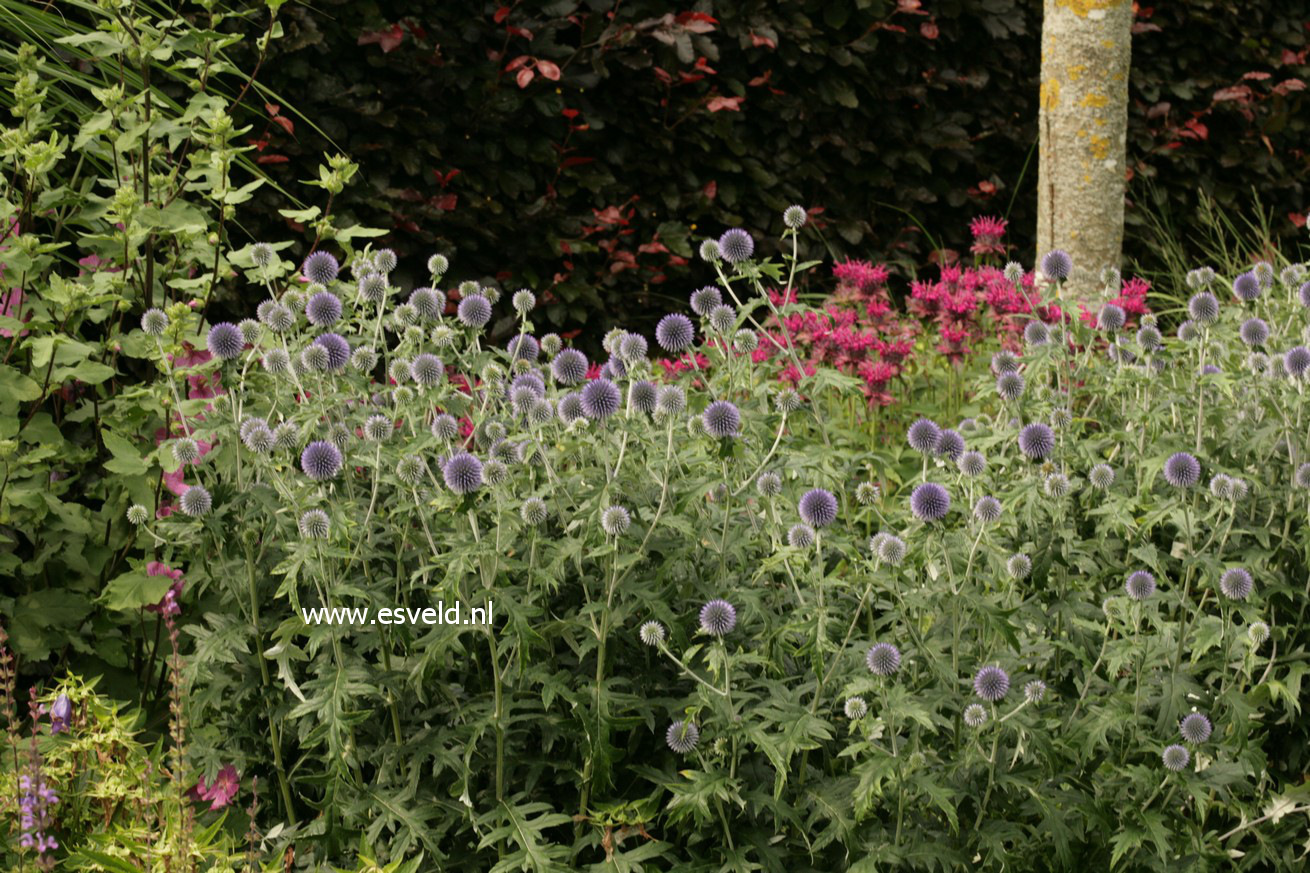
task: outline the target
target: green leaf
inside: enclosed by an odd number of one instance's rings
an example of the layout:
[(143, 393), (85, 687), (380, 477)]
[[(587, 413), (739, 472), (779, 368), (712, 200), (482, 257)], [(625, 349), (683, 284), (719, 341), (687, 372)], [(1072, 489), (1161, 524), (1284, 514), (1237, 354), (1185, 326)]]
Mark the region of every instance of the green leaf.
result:
[(129, 476), (144, 474), (148, 468), (135, 445), (123, 437), (111, 431), (105, 430), (102, 434), (103, 443), (114, 457), (103, 465), (111, 472)]
[(122, 573), (108, 582), (100, 599), (110, 610), (129, 611), (157, 603), (162, 599), (172, 584), (172, 579), (166, 575), (154, 576), (147, 576), (144, 567)]
[(5, 365), (0, 365), (0, 400), (31, 401), (39, 399), (41, 395), (41, 390), (39, 384), (12, 367)]

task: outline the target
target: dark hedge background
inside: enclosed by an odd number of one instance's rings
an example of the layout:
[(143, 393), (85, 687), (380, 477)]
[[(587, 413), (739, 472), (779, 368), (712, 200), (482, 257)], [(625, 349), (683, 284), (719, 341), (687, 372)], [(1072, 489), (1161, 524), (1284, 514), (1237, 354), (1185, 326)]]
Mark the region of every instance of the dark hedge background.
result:
[[(780, 210), (793, 201), (817, 208), (812, 253), (926, 264), (937, 245), (967, 252), (969, 219), (980, 214), (1006, 215), (1021, 259), (1034, 258), (1038, 55), (1042, 4), (1033, 0), (773, 0), (680, 4), (641, 0), (561, 0), (502, 3), (436, 0), (321, 0), (281, 11), (287, 34), (261, 66), (260, 83), (276, 92), (293, 124), (257, 125), (252, 137), (271, 176), (289, 184), (307, 176), (325, 149), (341, 149), (363, 164), (363, 179), (337, 205), (362, 222), (392, 228), (388, 243), (415, 272), (432, 250), (446, 252), (455, 264), (450, 280), (493, 277), (543, 293), (554, 328), (639, 323), (676, 304), (707, 277), (692, 255), (698, 238), (738, 223), (767, 238), (780, 231)], [(1191, 0), (1137, 9), (1131, 90), (1129, 223), (1140, 226), (1149, 190), (1185, 218), (1202, 188), (1228, 208), (1250, 210), (1256, 198), (1274, 214), (1276, 233), (1295, 235), (1307, 205), (1306, 84), (1310, 3), (1256, 4)], [(1143, 235), (1130, 228), (1126, 254), (1147, 271), (1153, 266)], [(286, 227), (255, 226), (256, 233), (283, 239)]]

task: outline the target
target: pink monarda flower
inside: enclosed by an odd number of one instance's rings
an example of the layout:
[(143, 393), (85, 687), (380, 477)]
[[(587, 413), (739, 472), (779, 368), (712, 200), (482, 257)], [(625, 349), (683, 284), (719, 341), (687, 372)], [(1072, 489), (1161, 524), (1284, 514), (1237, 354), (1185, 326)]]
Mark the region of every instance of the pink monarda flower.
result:
[(981, 256), (996, 254), (1004, 255), (1007, 247), (1000, 241), (1006, 231), (1008, 222), (1001, 218), (990, 216), (978, 216), (971, 221), (970, 228), (974, 240), (970, 250), (974, 255)]
[(181, 611), (177, 601), (185, 585), (185, 581), (182, 570), (171, 568), (161, 562), (153, 561), (147, 564), (146, 571), (147, 576), (164, 576), (173, 580), (172, 584), (158, 603), (146, 606), (145, 610), (162, 616), (171, 615), (176, 615)]
[(228, 806), (237, 795), (239, 788), (239, 777), (238, 773), (233, 765), (229, 764), (219, 770), (212, 783), (207, 783), (202, 777), (198, 782), (188, 793), (196, 802), (209, 802), (211, 810), (217, 810)]
[(833, 266), (833, 274), (840, 282), (851, 286), (862, 293), (866, 293), (884, 285), (889, 275), (889, 269), (883, 264), (874, 265), (867, 261), (848, 259), (844, 262)]

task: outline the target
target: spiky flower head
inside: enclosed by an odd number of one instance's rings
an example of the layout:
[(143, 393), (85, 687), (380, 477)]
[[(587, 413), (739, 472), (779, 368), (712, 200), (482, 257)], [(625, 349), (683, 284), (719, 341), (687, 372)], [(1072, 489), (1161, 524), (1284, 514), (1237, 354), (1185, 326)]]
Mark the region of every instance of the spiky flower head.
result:
[(1088, 479), (1092, 486), (1098, 490), (1105, 491), (1109, 489), (1114, 483), (1116, 476), (1114, 469), (1107, 464), (1101, 463), (1091, 468), (1088, 474)]
[(664, 316), (657, 324), (655, 333), (658, 344), (666, 351), (673, 354), (678, 354), (687, 349), (693, 344), (695, 337), (694, 327), (690, 319), (680, 313), (671, 313)]
[(880, 562), (892, 566), (898, 566), (905, 560), (908, 550), (906, 543), (898, 536), (888, 533), (880, 533), (871, 539), (871, 546), (874, 539), (878, 543), (872, 548)]
[(783, 222), (785, 227), (792, 230), (797, 230), (805, 225), (807, 218), (807, 213), (804, 207), (797, 205), (790, 205), (783, 212)]
[(1310, 461), (1300, 465), (1296, 470), (1293, 476), (1293, 482), (1297, 488), (1306, 489), (1310, 489)]
[(765, 497), (774, 497), (781, 493), (782, 487), (781, 479), (778, 474), (771, 471), (767, 471), (760, 474), (756, 481), (756, 487), (758, 492)]
[(1032, 570), (1032, 560), (1026, 555), (1021, 553), (1017, 553), (1008, 558), (1006, 566), (1007, 572), (1014, 580), (1022, 580), (1027, 578)]
[(220, 322), (211, 327), (207, 336), (207, 348), (215, 357), (226, 360), (236, 358), (242, 353), (245, 342), (238, 327), (230, 322)]
[(987, 722), (988, 718), (987, 710), (981, 704), (975, 703), (971, 703), (965, 707), (962, 714), (962, 718), (965, 724), (972, 728), (979, 728)]
[(1189, 315), (1196, 324), (1204, 326), (1214, 323), (1219, 318), (1220, 305), (1218, 299), (1211, 293), (1207, 291), (1196, 292), (1190, 299), (1187, 306)]
[(536, 297), (531, 291), (525, 288), (518, 291), (512, 296), (511, 301), (512, 307), (520, 316), (524, 316), (534, 308), (536, 304)]
[(1118, 268), (1110, 265), (1108, 265), (1102, 268), (1099, 276), (1101, 284), (1108, 289), (1114, 289), (1120, 287), (1122, 280), (1122, 275)]
[(1068, 477), (1058, 472), (1054, 472), (1047, 475), (1044, 482), (1044, 489), (1046, 494), (1051, 497), (1057, 499), (1065, 497), (1069, 492), (1071, 486)]
[(645, 337), (640, 334), (625, 332), (614, 345), (614, 355), (625, 362), (635, 362), (644, 359), (648, 353), (648, 343)]
[(729, 401), (719, 400), (708, 405), (702, 415), (702, 422), (706, 433), (715, 438), (726, 439), (738, 436), (741, 422), (741, 416), (737, 407)]
[(244, 343), (252, 346), (258, 344), (262, 335), (262, 327), (259, 321), (252, 319), (243, 319), (237, 325), (242, 337)]
[(141, 319), (141, 329), (147, 335), (153, 337), (161, 336), (168, 328), (170, 323), (169, 317), (160, 308), (152, 308), (145, 311)]
[(1136, 335), (1136, 340), (1139, 347), (1144, 351), (1148, 353), (1158, 351), (1162, 345), (1162, 336), (1158, 328), (1151, 326), (1144, 326), (1139, 328)]
[(1253, 317), (1243, 322), (1239, 329), (1239, 336), (1246, 345), (1253, 347), (1263, 345), (1268, 339), (1270, 335), (1270, 330), (1267, 323), (1259, 318)]
[(1273, 267), (1268, 261), (1258, 261), (1253, 266), (1251, 272), (1259, 284), (1263, 287), (1268, 287), (1273, 284), (1275, 277), (1275, 272)]
[(251, 451), (258, 454), (266, 454), (272, 451), (276, 443), (276, 437), (266, 424), (261, 422), (242, 434), (242, 443)]
[(944, 518), (950, 510), (951, 500), (949, 494), (945, 488), (937, 483), (926, 482), (917, 486), (912, 493), (910, 503), (912, 513), (920, 520), (926, 523), (938, 522)]
[(678, 385), (668, 385), (660, 388), (656, 403), (656, 413), (665, 416), (679, 415), (686, 410), (686, 392)]
[(1198, 337), (1200, 329), (1192, 319), (1187, 319), (1180, 323), (1176, 332), (1178, 339), (1184, 342), (1190, 342)]
[(1020, 367), (1020, 362), (1017, 356), (1013, 352), (1003, 349), (993, 354), (991, 361), (991, 369), (995, 374), (1016, 373)]
[(1012, 261), (1007, 263), (1003, 271), (1003, 276), (1005, 280), (1016, 286), (1020, 284), (1026, 271), (1020, 263)]
[(301, 467), (303, 472), (312, 479), (319, 481), (334, 478), (340, 470), (343, 462), (342, 454), (339, 448), (331, 442), (320, 440), (312, 442), (306, 446), (301, 455)]
[[(501, 484), (508, 478), (509, 472), (507, 461), (495, 456), (486, 461), (483, 467), (483, 477), (486, 484), (493, 486)], [(521, 454), (525, 446), (531, 445), (526, 443), (518, 446), (515, 453), (520, 455), (519, 460), (523, 460)]]
[(1162, 763), (1169, 771), (1178, 772), (1186, 768), (1190, 760), (1190, 754), (1184, 746), (1177, 744), (1171, 744), (1162, 751)]
[(1246, 569), (1238, 567), (1229, 569), (1222, 574), (1220, 581), (1220, 589), (1225, 596), (1234, 600), (1245, 600), (1251, 593), (1253, 589), (1253, 579), (1250, 573)]
[(203, 486), (194, 485), (187, 488), (180, 496), (179, 503), (181, 510), (184, 514), (193, 517), (201, 517), (209, 513), (212, 507), (212, 498), (210, 494)]
[(307, 281), (325, 286), (334, 281), (339, 274), (340, 266), (336, 258), (326, 251), (319, 250), (311, 253), (302, 264), (301, 274)]
[(133, 504), (126, 510), (126, 517), (129, 523), (135, 526), (143, 525), (148, 520), (149, 512), (142, 504)]
[(926, 418), (919, 418), (909, 428), (907, 432), (907, 439), (909, 444), (914, 450), (926, 455), (934, 454), (941, 435), (941, 429), (935, 422)]
[(1209, 486), (1210, 493), (1216, 498), (1222, 500), (1230, 500), (1232, 496), (1232, 478), (1222, 473), (1213, 476), (1210, 481)]
[(620, 409), (622, 402), (621, 392), (613, 382), (605, 378), (597, 378), (586, 385), (581, 394), (581, 407), (584, 414), (591, 419), (602, 420), (614, 414)]
[(1251, 302), (1259, 298), (1264, 289), (1254, 271), (1248, 271), (1235, 277), (1232, 283), (1232, 291), (1239, 300), (1246, 302)]
[(1243, 479), (1236, 477), (1230, 477), (1230, 499), (1235, 502), (1240, 502), (1247, 496), (1249, 488), (1248, 483)]
[(844, 713), (849, 720), (856, 721), (862, 719), (868, 714), (868, 706), (864, 698), (858, 696), (854, 696), (847, 699), (844, 704)]
[(999, 501), (995, 497), (988, 495), (980, 498), (976, 501), (973, 511), (975, 519), (984, 524), (990, 524), (996, 522), (1002, 516), (1002, 507)]
[(305, 314), (308, 321), (315, 326), (323, 327), (330, 326), (340, 319), (342, 312), (342, 304), (337, 296), (327, 291), (322, 291), (315, 294), (308, 299), (305, 306)]
[(562, 384), (569, 385), (577, 384), (585, 380), (588, 363), (586, 356), (581, 352), (571, 348), (559, 350), (551, 364), (551, 372), (556, 381)]
[(435, 416), (430, 429), (433, 436), (438, 439), (447, 441), (452, 440), (459, 434), (459, 425), (457, 420), (451, 415), (442, 413)]
[(755, 246), (753, 239), (748, 232), (740, 228), (731, 228), (723, 233), (718, 241), (718, 249), (722, 258), (730, 263), (736, 264), (746, 261), (753, 255)]
[(721, 292), (717, 286), (709, 285), (696, 290), (690, 296), (690, 307), (695, 314), (702, 317), (708, 316), (715, 308), (723, 303)]
[(1012, 402), (1021, 398), (1026, 386), (1026, 381), (1018, 371), (1012, 372), (1002, 372), (996, 381), (996, 389), (998, 394), (1003, 400)]
[(816, 528), (826, 527), (836, 520), (839, 508), (837, 498), (829, 491), (818, 487), (805, 493), (801, 498), (798, 504), (798, 513), (803, 521)]
[(733, 307), (725, 304), (721, 304), (712, 308), (708, 317), (711, 328), (718, 333), (726, 335), (734, 330), (736, 322), (736, 312)]
[(512, 360), (519, 360), (531, 362), (535, 362), (540, 354), (540, 345), (536, 338), (528, 334), (520, 334), (510, 339), (507, 345), (507, 350)]
[(1023, 688), (1024, 697), (1026, 702), (1031, 705), (1038, 703), (1044, 699), (1047, 689), (1046, 684), (1040, 680), (1033, 679), (1026, 683)]
[(1186, 283), (1189, 288), (1193, 290), (1199, 290), (1207, 286), (1214, 281), (1216, 274), (1212, 267), (1203, 267), (1189, 271), (1186, 276)]
[(979, 476), (986, 470), (986, 461), (985, 457), (982, 453), (975, 451), (967, 451), (960, 456), (957, 462), (957, 466), (961, 473), (966, 476), (972, 478)]
[(699, 623), (701, 630), (705, 633), (713, 636), (722, 637), (729, 633), (735, 628), (737, 621), (737, 615), (735, 607), (727, 601), (722, 599), (713, 599), (704, 604), (699, 613)]
[(712, 239), (706, 239), (701, 242), (698, 251), (699, 257), (704, 261), (711, 263), (715, 262), (721, 259), (721, 254), (716, 240)]
[(284, 451), (294, 450), (300, 439), (298, 426), (294, 422), (286, 421), (277, 425), (273, 431), (275, 448)]
[(1129, 597), (1135, 600), (1142, 601), (1152, 596), (1156, 589), (1156, 581), (1154, 575), (1146, 570), (1136, 570), (1128, 576), (1125, 583), (1125, 590)]
[(639, 627), (639, 639), (645, 645), (652, 647), (657, 647), (664, 642), (667, 636), (666, 630), (662, 623), (656, 620), (648, 620)]
[(899, 669), (901, 662), (901, 653), (895, 645), (887, 642), (879, 642), (872, 645), (866, 652), (866, 666), (875, 675), (884, 677), (894, 675)]
[(966, 448), (964, 439), (957, 431), (948, 428), (942, 430), (935, 448), (936, 455), (950, 461), (954, 462), (962, 455)]
[(627, 531), (631, 522), (630, 512), (625, 507), (618, 505), (611, 505), (602, 512), (600, 521), (603, 530), (608, 536), (618, 537)]
[(427, 470), (426, 464), (420, 455), (404, 455), (397, 463), (396, 470), (397, 478), (408, 487), (413, 488), (422, 482)]
[(698, 728), (693, 722), (686, 720), (675, 720), (669, 726), (666, 732), (666, 743), (670, 750), (680, 755), (690, 754), (699, 745), (700, 733)]
[(1248, 627), (1248, 636), (1253, 646), (1258, 647), (1262, 646), (1269, 638), (1270, 634), (1270, 628), (1264, 621), (1257, 621), (1251, 623)]
[(980, 698), (993, 703), (1000, 701), (1007, 695), (1010, 685), (1010, 677), (1000, 666), (988, 665), (979, 669), (975, 675), (973, 682), (974, 693)]
[(312, 345), (323, 349), (326, 353), (325, 369), (329, 371), (335, 371), (343, 369), (350, 361), (352, 352), (348, 341), (340, 335), (335, 333), (327, 333), (317, 336)]
[(1290, 377), (1298, 379), (1304, 377), (1310, 369), (1310, 350), (1303, 346), (1296, 346), (1283, 355), (1283, 367), (1286, 374)]
[(815, 531), (810, 525), (803, 523), (796, 523), (789, 529), (787, 537), (789, 546), (798, 549), (806, 549), (814, 545), (816, 536)]
[(325, 372), (330, 368), (331, 356), (328, 350), (323, 346), (315, 342), (301, 350), (299, 361), (302, 371), (315, 372)]
[(874, 504), (877, 500), (880, 494), (880, 490), (877, 484), (870, 482), (861, 482), (856, 485), (855, 494), (856, 502), (863, 506), (869, 506)]
[(774, 399), (774, 405), (777, 410), (784, 414), (790, 414), (795, 412), (802, 408), (804, 402), (800, 394), (792, 388), (783, 388), (777, 394)]
[(1071, 273), (1073, 264), (1071, 256), (1065, 251), (1058, 249), (1053, 249), (1041, 257), (1041, 271), (1047, 278), (1057, 281), (1061, 281), (1067, 279)]
[(627, 402), (629, 410), (643, 414), (653, 414), (656, 410), (658, 403), (659, 387), (647, 380), (636, 380), (629, 385)]
[(473, 329), (481, 329), (489, 322), (492, 314), (491, 304), (486, 297), (480, 294), (471, 294), (461, 299), (457, 308), (457, 318), (465, 327)]
[(290, 329), (294, 325), (295, 316), (288, 307), (272, 300), (266, 300), (261, 302), (257, 308), (257, 314), (259, 321), (276, 333), (281, 333)]
[(308, 540), (319, 539), (326, 539), (330, 531), (330, 519), (326, 512), (321, 509), (311, 509), (301, 515), (298, 522), (298, 526), (301, 537)]
[(1107, 303), (1101, 309), (1098, 316), (1097, 326), (1101, 330), (1112, 333), (1121, 330), (1126, 322), (1126, 314), (1123, 308), (1113, 303)]
[(393, 420), (387, 415), (371, 415), (364, 423), (363, 429), (364, 438), (371, 442), (383, 442), (390, 438), (395, 428)]
[(1023, 454), (1030, 459), (1036, 461), (1043, 460), (1049, 456), (1054, 449), (1056, 444), (1054, 432), (1048, 425), (1040, 422), (1035, 422), (1024, 427), (1019, 433), (1018, 444)]
[(562, 421), (567, 424), (585, 418), (582, 405), (581, 395), (577, 392), (572, 392), (562, 397), (557, 404), (556, 411)]
[(1177, 452), (1167, 459), (1163, 468), (1163, 474), (1166, 481), (1172, 486), (1178, 488), (1190, 488), (1196, 485), (1200, 478), (1201, 468), (1199, 461), (1192, 455), (1186, 452)]
[(1182, 738), (1187, 742), (1193, 745), (1198, 745), (1205, 742), (1211, 736), (1212, 730), (1211, 722), (1205, 715), (1198, 712), (1194, 712), (1187, 715), (1181, 720), (1179, 728)]
[(443, 478), (447, 487), (456, 494), (464, 495), (469, 494), (479, 489), (483, 483), (483, 464), (473, 455), (465, 451), (460, 451), (447, 460), (443, 467)]
[(200, 447), (194, 439), (187, 437), (183, 437), (174, 441), (172, 447), (172, 453), (174, 458), (178, 464), (183, 464), (192, 463), (199, 459), (200, 455)]

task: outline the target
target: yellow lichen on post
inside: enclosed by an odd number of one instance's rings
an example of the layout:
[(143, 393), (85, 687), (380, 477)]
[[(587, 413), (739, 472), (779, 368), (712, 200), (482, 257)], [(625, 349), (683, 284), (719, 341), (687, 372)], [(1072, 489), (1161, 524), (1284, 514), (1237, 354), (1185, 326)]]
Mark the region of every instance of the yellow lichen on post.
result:
[(1068, 9), (1080, 18), (1086, 18), (1091, 11), (1106, 10), (1126, 2), (1126, 0), (1055, 0), (1056, 6)]

